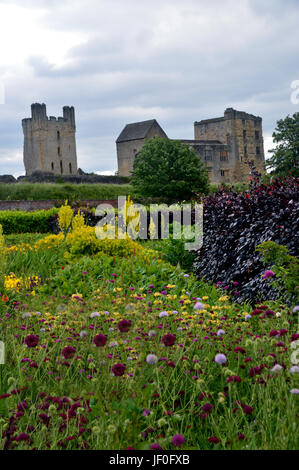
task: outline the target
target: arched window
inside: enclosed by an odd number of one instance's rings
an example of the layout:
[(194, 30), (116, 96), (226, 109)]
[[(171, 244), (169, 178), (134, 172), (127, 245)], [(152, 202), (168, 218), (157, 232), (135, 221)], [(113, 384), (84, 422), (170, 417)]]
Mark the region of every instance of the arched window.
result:
[(58, 156), (61, 156), (61, 150), (60, 145), (57, 149), (57, 152)]
[(69, 173), (72, 174), (72, 165), (73, 164), (69, 163)]
[(60, 138), (60, 131), (57, 131), (57, 140), (61, 139)]
[(60, 169), (62, 175), (63, 173), (63, 163), (61, 159), (60, 164)]
[(51, 168), (53, 172), (54, 170), (54, 162), (51, 162)]

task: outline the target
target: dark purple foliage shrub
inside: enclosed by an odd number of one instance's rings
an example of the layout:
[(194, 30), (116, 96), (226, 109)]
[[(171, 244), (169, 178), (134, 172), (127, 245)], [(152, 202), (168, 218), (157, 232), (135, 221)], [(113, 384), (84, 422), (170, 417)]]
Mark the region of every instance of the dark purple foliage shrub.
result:
[(298, 256), (298, 218), (299, 214), (298, 193), (298, 182), (293, 177), (283, 181), (277, 179), (269, 185), (251, 185), (251, 189), (243, 193), (226, 192), (222, 190), (213, 195), (207, 196), (204, 200), (204, 244), (195, 257), (194, 270), (197, 276), (213, 282), (226, 289), (239, 301), (248, 301), (253, 302), (265, 299), (274, 299), (280, 296), (271, 286), (268, 279), (262, 280), (262, 276), (266, 269), (270, 270), (271, 266), (263, 266), (259, 255), (256, 251), (256, 246), (263, 241), (270, 240), (287, 247), (291, 255)]

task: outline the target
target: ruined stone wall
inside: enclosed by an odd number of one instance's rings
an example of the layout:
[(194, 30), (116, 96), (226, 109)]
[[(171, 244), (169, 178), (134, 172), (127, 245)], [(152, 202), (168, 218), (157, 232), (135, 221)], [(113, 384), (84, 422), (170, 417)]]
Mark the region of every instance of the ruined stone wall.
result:
[(34, 104), (31, 106), (32, 114), (32, 118), (23, 119), (22, 123), (24, 135), (24, 162), (26, 175), (30, 175), (35, 171), (39, 171), (51, 173), (58, 175), (77, 174), (77, 162), (75, 132), (76, 133), (74, 107), (63, 107), (63, 117), (56, 118), (52, 116), (48, 118), (46, 112), (46, 106), (43, 104)]
[[(122, 142), (117, 142), (116, 146), (117, 148), (118, 170), (119, 176), (125, 176), (123, 177), (131, 176), (131, 172), (133, 171), (133, 167), (135, 156), (141, 149), (144, 145), (145, 139), (139, 139)], [(156, 136), (164, 138), (168, 136), (161, 130), (159, 126), (154, 125), (150, 130), (147, 135), (147, 139), (152, 138)]]
[[(263, 174), (265, 170), (265, 163), (262, 128), (262, 118), (243, 112), (237, 111), (232, 108), (228, 108), (224, 113), (224, 117), (200, 121), (194, 123), (194, 129), (195, 139), (215, 139), (219, 140), (228, 146), (229, 156), (228, 162), (223, 162), (219, 170), (225, 173), (225, 181), (230, 182), (248, 182), (250, 178), (248, 164), (245, 162), (249, 160), (253, 161), (257, 169)], [(215, 162), (214, 172), (217, 171)], [(220, 181), (223, 181), (221, 176)]]

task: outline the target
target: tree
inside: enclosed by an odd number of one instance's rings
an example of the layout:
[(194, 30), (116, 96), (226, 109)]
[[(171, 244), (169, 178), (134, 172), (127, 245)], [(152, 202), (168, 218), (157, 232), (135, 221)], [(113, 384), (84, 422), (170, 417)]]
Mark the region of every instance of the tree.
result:
[(272, 136), (275, 143), (278, 144), (276, 148), (269, 151), (273, 154), (266, 162), (266, 166), (270, 168), (276, 176), (285, 176), (291, 174), (297, 177), (299, 176), (298, 161), (299, 163), (299, 111), (292, 116), (289, 115), (284, 119), (277, 121), (277, 126)]
[(131, 182), (138, 193), (145, 197), (160, 197), (170, 201), (189, 200), (198, 192), (205, 193), (208, 188), (208, 178), (207, 171), (195, 151), (185, 144), (182, 144), (178, 141), (155, 137), (147, 140), (142, 148), (135, 158), (132, 178)]

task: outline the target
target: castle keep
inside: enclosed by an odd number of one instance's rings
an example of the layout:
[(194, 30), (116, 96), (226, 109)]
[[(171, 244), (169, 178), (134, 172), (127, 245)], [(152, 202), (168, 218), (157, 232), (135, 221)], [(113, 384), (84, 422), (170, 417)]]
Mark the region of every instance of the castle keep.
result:
[(24, 136), (24, 163), (27, 177), (36, 171), (38, 171), (60, 175), (72, 175), (77, 174), (77, 161), (75, 132), (76, 132), (74, 107), (63, 106), (63, 117), (47, 117), (46, 104), (31, 104), (31, 118), (22, 119), (22, 124)]
[[(265, 171), (265, 163), (262, 128), (262, 118), (254, 115), (228, 108), (222, 117), (199, 121), (194, 123), (194, 140), (177, 139), (193, 148), (207, 168), (211, 182), (219, 183), (224, 182), (249, 182), (249, 167), (246, 162), (253, 161), (256, 169), (262, 173)], [(151, 120), (127, 125), (116, 141), (117, 146), (118, 168), (119, 176), (129, 176), (132, 170), (135, 156), (142, 147), (146, 139), (156, 136), (167, 138), (165, 133), (156, 120)]]

